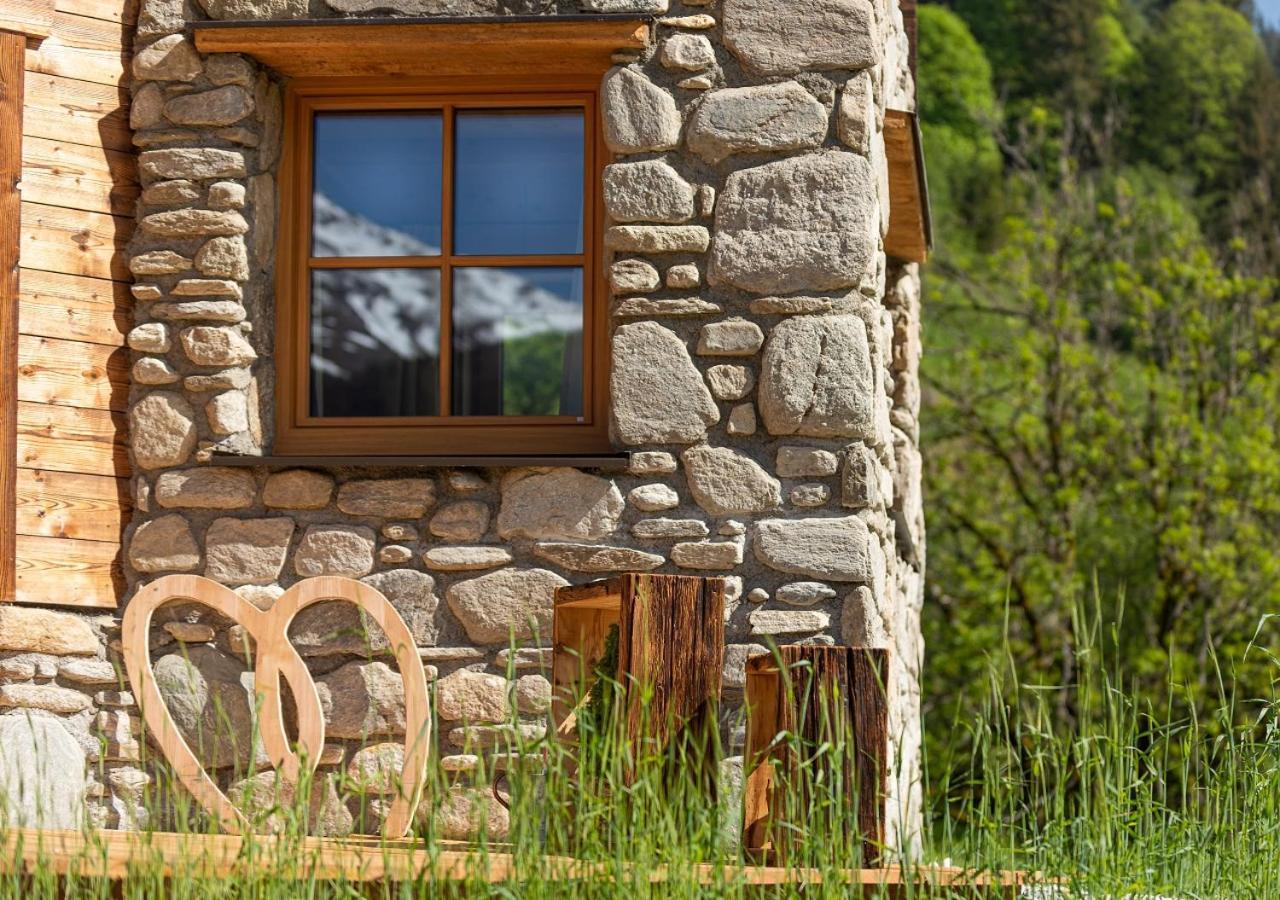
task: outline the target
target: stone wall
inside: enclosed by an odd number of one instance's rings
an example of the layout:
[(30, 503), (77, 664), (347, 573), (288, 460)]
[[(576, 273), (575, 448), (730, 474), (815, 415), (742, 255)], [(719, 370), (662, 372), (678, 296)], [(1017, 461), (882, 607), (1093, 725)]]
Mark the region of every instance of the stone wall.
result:
[[(606, 138), (616, 158), (604, 175), (613, 320), (611, 385), (615, 444), (632, 452), (630, 469), (617, 475), (563, 468), (496, 470), (236, 468), (211, 464), (211, 453), (270, 454), (273, 415), (273, 274), (282, 82), (247, 57), (198, 54), (187, 27), (198, 18), (327, 16), (389, 9), (417, 15), (581, 11), (575, 3), (483, 0), (198, 0), (143, 0), (138, 29), (132, 116), (143, 187), (131, 260), (137, 304), (130, 419), (136, 511), (126, 551), (130, 588), (170, 571), (204, 573), (264, 605), (303, 576), (337, 574), (364, 579), (386, 593), (412, 627), (437, 688), (441, 758), (463, 780), (513, 703), (529, 734), (540, 731), (549, 691), (536, 636), (545, 638), (554, 588), (625, 569), (730, 576), (725, 681), (729, 706), (740, 705), (745, 657), (770, 639), (892, 647), (891, 738), (897, 767), (890, 816), (897, 840), (918, 823), (920, 612), (924, 547), (917, 426), (920, 313), (917, 269), (887, 260), (881, 247), (889, 203), (881, 126), (884, 109), (913, 107), (906, 41), (896, 0), (684, 0), (582, 0), (586, 10), (657, 15), (649, 50), (619, 59), (602, 83)], [(137, 717), (113, 673), (117, 620), (38, 612), (70, 621), (83, 641), (72, 648), (5, 643), (0, 705), (41, 710), (67, 727), (96, 771), (87, 781), (97, 823), (129, 826), (146, 773), (138, 766)], [(373, 654), (351, 611), (320, 607), (292, 633), (316, 674), (330, 721), (326, 768), (367, 765), (366, 739), (394, 738), (401, 726), (395, 673)], [(235, 628), (198, 609), (179, 609), (157, 621), (156, 664), (185, 729), (196, 730), (209, 711), (183, 697), (216, 697), (248, 719), (251, 702)], [(253, 749), (211, 745), (200, 750), (209, 765), (231, 768)], [(326, 820), (337, 831), (351, 825), (340, 811)]]

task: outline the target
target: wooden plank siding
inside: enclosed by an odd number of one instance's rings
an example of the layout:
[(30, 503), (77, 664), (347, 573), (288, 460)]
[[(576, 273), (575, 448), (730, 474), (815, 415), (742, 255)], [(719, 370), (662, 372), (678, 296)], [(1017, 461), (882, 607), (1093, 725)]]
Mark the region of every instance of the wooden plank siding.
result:
[[(123, 591), (122, 536), (131, 512), (126, 416), (130, 359), (124, 340), (133, 318), (125, 251), (134, 226), (134, 208), (139, 190), (128, 118), (128, 73), (136, 0), (19, 0), (48, 7), (48, 37), (19, 43), (21, 120), (17, 132), (0, 129), (0, 158), (15, 145), (21, 174), (20, 227), (16, 235), (17, 279), (5, 309), (16, 314), (3, 381), (9, 388), (8, 442), (0, 445), (13, 474), (11, 496), (0, 525), (0, 598), (17, 602), (103, 608), (116, 607)], [(4, 140), (16, 132), (21, 141)]]

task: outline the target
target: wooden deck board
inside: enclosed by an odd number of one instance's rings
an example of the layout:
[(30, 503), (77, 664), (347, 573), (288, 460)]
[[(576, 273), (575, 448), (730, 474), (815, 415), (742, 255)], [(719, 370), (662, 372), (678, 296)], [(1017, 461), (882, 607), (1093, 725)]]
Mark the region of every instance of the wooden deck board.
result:
[[(213, 878), (266, 873), (286, 879), (346, 880), (359, 882), (484, 880), (490, 883), (525, 880), (530, 874), (528, 866), (517, 866), (514, 855), (497, 851), (480, 852), (458, 843), (432, 852), (425, 844), (409, 841), (385, 842), (378, 839), (280, 839), (268, 836), (200, 835), (114, 831), (81, 832), (14, 829), (0, 835), (0, 873), (22, 867), (29, 871), (41, 865), (61, 875), (122, 880), (140, 862), (166, 877)], [(912, 883), (920, 887), (965, 888), (977, 896), (1016, 897), (1021, 886), (1033, 881), (1020, 872), (978, 873), (957, 868), (931, 866), (909, 869), (890, 867), (839, 871), (835, 877), (847, 884), (869, 890)], [(643, 877), (655, 884), (686, 877), (703, 884), (732, 883), (775, 885), (823, 882), (824, 873), (811, 869), (758, 866), (699, 864), (682, 871), (659, 867), (644, 871)], [(542, 857), (541, 875), (563, 880), (608, 879), (619, 876), (616, 865), (558, 856)]]

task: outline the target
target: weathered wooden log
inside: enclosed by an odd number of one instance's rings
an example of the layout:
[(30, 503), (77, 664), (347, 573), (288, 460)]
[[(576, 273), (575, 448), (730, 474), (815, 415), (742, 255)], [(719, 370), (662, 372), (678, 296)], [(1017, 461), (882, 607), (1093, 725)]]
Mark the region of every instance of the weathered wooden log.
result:
[(885, 801), (888, 766), (886, 677), (888, 660), (887, 650), (793, 645), (749, 658), (746, 665), (746, 695), (748, 707), (743, 843), (752, 856), (785, 860), (797, 850), (809, 823), (802, 821), (835, 790), (838, 802), (852, 808), (833, 810), (818, 827), (836, 827), (841, 823), (855, 822), (857, 834), (850, 846), (861, 840), (863, 865), (878, 864), (884, 842)]
[(605, 652), (610, 630), (617, 625), (617, 663), (614, 675), (625, 705), (617, 712), (628, 744), (651, 753), (667, 747), (676, 735), (709, 737), (716, 728), (715, 710), (721, 687), (724, 645), (724, 579), (654, 574), (625, 574), (615, 578), (558, 589), (554, 609), (553, 634), (553, 721), (560, 739), (575, 741), (578, 716), (591, 693), (593, 673)]

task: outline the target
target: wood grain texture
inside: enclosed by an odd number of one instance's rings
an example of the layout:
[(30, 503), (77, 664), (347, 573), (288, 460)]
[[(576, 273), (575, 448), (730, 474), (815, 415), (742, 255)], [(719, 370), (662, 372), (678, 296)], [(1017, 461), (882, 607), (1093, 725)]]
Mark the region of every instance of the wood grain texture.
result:
[(544, 21), (421, 22), (375, 23), (369, 21), (268, 23), (251, 27), (229, 27), (220, 23), (200, 23), (195, 30), (196, 47), (204, 53), (229, 52), (249, 54), (289, 77), (337, 76), (461, 76), (503, 73), (514, 79), (529, 75), (603, 73), (610, 67), (612, 52), (646, 47), (649, 26), (639, 19), (561, 19), (547, 16)]
[(103, 345), (117, 348), (125, 345), (125, 337), (132, 326), (128, 285), (122, 282), (27, 269), (20, 272), (19, 297), (19, 330), (22, 334)]
[(51, 404), (101, 410), (126, 410), (129, 384), (129, 353), (122, 348), (24, 335), (18, 335), (18, 400), (32, 403)]
[(68, 538), (118, 544), (120, 535), (128, 522), (130, 507), (129, 480), (110, 476), (90, 475), (20, 468), (18, 472), (16, 518), (17, 534), (25, 535)]
[(53, 0), (5, 0), (0, 6), (0, 31), (11, 33), (38, 40), (47, 37), (53, 30), (54, 5)]
[(67, 274), (124, 281), (129, 281), (125, 250), (134, 227), (134, 219), (86, 211), (24, 202), (22, 206), (22, 237), (21, 250), (23, 267)]
[(11, 600), (15, 593), (15, 546), (14, 511), (16, 484), (16, 442), (19, 278), (18, 265), (20, 250), (20, 193), (24, 76), (22, 61), (26, 40), (21, 34), (0, 32), (0, 602)]
[(18, 534), (16, 538), (16, 602), (108, 609), (115, 608), (125, 587), (120, 558), (121, 552), (119, 541), (103, 542)]
[(889, 256), (912, 262), (923, 263), (927, 261), (931, 242), (927, 190), (924, 178), (923, 159), (913, 113), (887, 109), (884, 120), (884, 138), (889, 181), (890, 207), (890, 228), (884, 239), (885, 251)]
[(761, 886), (846, 884), (853, 896), (1013, 898), (1022, 896), (1023, 885), (1054, 884), (1054, 880), (1014, 871), (976, 873), (967, 869), (926, 865), (908, 868), (824, 869), (732, 865), (720, 862), (676, 870), (663, 866), (580, 860), (563, 856), (543, 856), (535, 866), (521, 866), (514, 855), (489, 848), (480, 853), (445, 841), (445, 848), (423, 846), (421, 841), (387, 841), (383, 839), (255, 836), (104, 830), (91, 832), (7, 828), (0, 835), (0, 872), (45, 872), (118, 881), (138, 872), (188, 879), (265, 876), (299, 882), (338, 881), (372, 883), (369, 890), (381, 890), (381, 882), (447, 883), (456, 881), (497, 883), (523, 880), (527, 874), (562, 879), (567, 885), (642, 880), (658, 885), (674, 877), (712, 887), (742, 884)]
[(47, 138), (126, 152), (131, 151), (132, 141), (127, 112), (128, 94), (125, 88), (69, 78), (57, 75), (30, 74), (26, 92), (24, 133), (29, 136)]
[(28, 137), (23, 141), (23, 196), (26, 202), (132, 217), (139, 192), (135, 159), (133, 154), (42, 138)]
[[(889, 767), (885, 681), (888, 663), (887, 650), (799, 645), (788, 645), (748, 659), (746, 674), (748, 716), (743, 841), (748, 853), (784, 862), (803, 840), (806, 814), (817, 805), (810, 793), (817, 788), (828, 798), (834, 784), (842, 785), (840, 801), (852, 805), (864, 864), (875, 865), (882, 858), (885, 836), (885, 808)], [(815, 752), (822, 746), (837, 748), (823, 753)]]
[(19, 402), (17, 414), (17, 460), (20, 468), (43, 469), (74, 473), (123, 477), (129, 474), (129, 465), (125, 415), (122, 411), (87, 409), (39, 403)]
[(54, 75), (110, 86), (126, 85), (125, 78), (130, 59), (128, 49), (130, 42), (124, 24), (63, 13), (54, 13), (52, 35), (35, 46), (28, 46), (25, 62), (27, 71), (41, 74)]
[(137, 21), (139, 0), (54, 0), (54, 7), (57, 12), (100, 19), (105, 21), (122, 23), (131, 26)]
[[(149, 641), (152, 617), (157, 609), (170, 602), (197, 602), (239, 623), (255, 642), (254, 682), (260, 708), (259, 722), (263, 748), (281, 778), (293, 784), (316, 769), (324, 744), (324, 719), (318, 690), (301, 656), (288, 640), (288, 627), (298, 612), (315, 604), (337, 599), (355, 604), (379, 626), (388, 639), (404, 684), (406, 733), (405, 756), (398, 789), (384, 817), (384, 836), (402, 838), (408, 831), (422, 791), (430, 746), (431, 721), (425, 671), (409, 628), (387, 599), (373, 588), (355, 580), (332, 576), (307, 579), (292, 586), (265, 612), (224, 586), (196, 575), (168, 575), (141, 588), (126, 608), (122, 625), (122, 649), (128, 675), (151, 736), (186, 788), (228, 831), (241, 832), (249, 823), (209, 776), (175, 724), (157, 684), (151, 664)], [(298, 737), (296, 747), (285, 731), (281, 681), (288, 686), (294, 705)]]
[[(621, 717), (631, 746), (647, 745), (646, 753), (661, 752), (677, 735), (691, 739), (693, 749), (707, 744), (707, 729), (715, 728), (715, 709), (720, 695), (724, 645), (724, 578), (629, 573), (615, 578), (557, 589), (553, 620), (553, 723), (560, 738), (573, 741), (574, 713), (591, 687), (590, 675), (603, 653), (610, 628), (619, 626), (617, 680), (623, 686), (625, 709)], [(708, 754), (703, 762), (714, 763)]]

